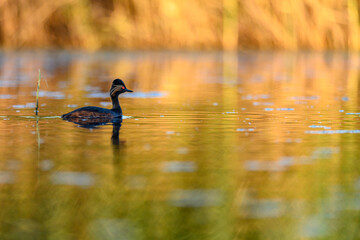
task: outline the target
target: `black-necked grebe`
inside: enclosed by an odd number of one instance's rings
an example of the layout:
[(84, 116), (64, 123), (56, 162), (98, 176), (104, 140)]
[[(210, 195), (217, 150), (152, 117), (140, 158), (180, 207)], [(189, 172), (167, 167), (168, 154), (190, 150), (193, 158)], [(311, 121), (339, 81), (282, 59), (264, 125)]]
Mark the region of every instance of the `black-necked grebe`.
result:
[(108, 109), (97, 107), (92, 106), (84, 107), (80, 108), (66, 114), (62, 115), (62, 118), (68, 120), (85, 119), (83, 120), (90, 119), (105, 119), (110, 121), (115, 118), (122, 118), (122, 110), (119, 103), (118, 96), (123, 93), (128, 92), (134, 92), (131, 90), (127, 89), (123, 81), (119, 79), (115, 79), (112, 84), (110, 91), (110, 95), (112, 102), (112, 109)]

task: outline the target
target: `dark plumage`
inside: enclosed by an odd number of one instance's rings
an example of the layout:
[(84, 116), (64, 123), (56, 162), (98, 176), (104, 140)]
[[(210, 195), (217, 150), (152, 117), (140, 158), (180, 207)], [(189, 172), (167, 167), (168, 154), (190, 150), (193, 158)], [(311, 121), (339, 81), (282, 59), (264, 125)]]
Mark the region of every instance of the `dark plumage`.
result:
[(119, 103), (118, 96), (123, 93), (128, 92), (134, 92), (131, 90), (127, 89), (123, 81), (119, 79), (115, 79), (112, 84), (110, 91), (110, 95), (112, 102), (112, 109), (107, 109), (93, 106), (83, 107), (62, 115), (63, 119), (74, 121), (75, 120), (80, 120), (85, 121), (89, 119), (98, 119), (104, 122), (108, 122), (115, 118), (122, 118), (122, 111)]

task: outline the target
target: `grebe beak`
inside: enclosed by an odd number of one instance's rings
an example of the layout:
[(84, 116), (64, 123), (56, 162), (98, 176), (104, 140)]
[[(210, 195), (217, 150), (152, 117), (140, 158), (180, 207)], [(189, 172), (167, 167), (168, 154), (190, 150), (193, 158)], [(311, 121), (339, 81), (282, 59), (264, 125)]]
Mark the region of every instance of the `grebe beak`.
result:
[(133, 90), (128, 89), (124, 89), (125, 92), (133, 92)]

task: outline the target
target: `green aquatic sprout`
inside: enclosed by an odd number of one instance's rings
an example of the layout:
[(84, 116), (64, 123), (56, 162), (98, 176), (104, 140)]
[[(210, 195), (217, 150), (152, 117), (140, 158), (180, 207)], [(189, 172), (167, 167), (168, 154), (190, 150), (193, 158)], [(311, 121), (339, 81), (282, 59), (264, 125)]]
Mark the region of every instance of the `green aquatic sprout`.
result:
[(36, 101), (36, 107), (35, 109), (36, 117), (38, 116), (38, 112), (39, 100), (38, 102), (39, 97), (39, 93), (41, 78), (41, 73), (39, 68), (39, 74), (37, 86)]

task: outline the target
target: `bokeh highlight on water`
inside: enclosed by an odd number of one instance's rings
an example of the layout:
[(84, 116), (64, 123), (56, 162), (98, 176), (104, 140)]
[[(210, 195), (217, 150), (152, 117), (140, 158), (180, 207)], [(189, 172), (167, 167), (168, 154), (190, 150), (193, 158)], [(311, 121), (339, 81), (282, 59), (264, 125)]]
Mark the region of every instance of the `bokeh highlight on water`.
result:
[[(290, 53), (264, 52), (260, 53), (186, 52), (102, 52), (96, 53), (44, 51), (2, 52), (0, 56), (0, 185), (1, 192), (0, 239), (310, 239), (315, 238), (338, 239), (347, 234), (359, 236), (360, 183), (358, 161), (360, 153), (358, 145), (360, 139), (359, 74), (359, 55), (347, 53)], [(62, 120), (59, 116), (78, 107), (90, 105), (110, 108), (109, 89), (113, 78), (123, 78), (128, 88), (135, 90), (120, 97), (120, 102), (125, 116), (117, 135), (115, 125), (108, 124), (86, 127)], [(43, 76), (40, 95), (40, 119), (34, 117), (35, 98), (38, 68)]]

